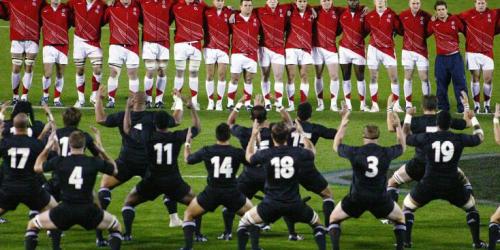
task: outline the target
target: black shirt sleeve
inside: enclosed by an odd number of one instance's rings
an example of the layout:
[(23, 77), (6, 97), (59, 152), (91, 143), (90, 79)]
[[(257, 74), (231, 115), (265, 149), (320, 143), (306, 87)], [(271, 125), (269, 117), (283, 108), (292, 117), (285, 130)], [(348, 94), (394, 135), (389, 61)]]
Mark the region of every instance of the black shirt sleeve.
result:
[(389, 159), (393, 160), (397, 158), (403, 154), (403, 149), (402, 145), (398, 144), (399, 145), (394, 145), (390, 147), (386, 148), (386, 152)]
[(426, 142), (426, 133), (422, 133), (418, 134), (412, 134), (408, 136), (407, 135), (406, 141), (407, 145), (418, 147), (424, 145)]
[(96, 162), (95, 161), (95, 166), (97, 166), (98, 171), (108, 175), (113, 175), (114, 171), (114, 166), (110, 163), (101, 159), (95, 158), (94, 158)]
[(193, 165), (203, 161), (203, 159), (206, 154), (206, 149), (204, 146), (203, 148), (194, 153), (190, 154), (187, 159), (187, 164)]
[(345, 158), (350, 159), (354, 156), (356, 152), (355, 147), (352, 147), (344, 144), (340, 144), (338, 148), (338, 152), (339, 156)]
[(123, 125), (124, 113), (122, 112), (117, 112), (119, 113), (114, 113), (107, 116), (105, 122), (104, 121), (104, 126), (109, 127), (117, 127), (121, 126), (122, 123)]
[[(187, 134), (189, 129), (187, 127), (186, 129), (175, 131), (175, 140), (178, 142), (184, 142), (186, 139)], [(195, 127), (191, 127), (192, 138), (194, 138), (199, 134), (199, 130)]]
[(94, 139), (87, 133), (85, 133), (86, 141), (86, 146), (89, 151), (90, 151), (93, 156), (97, 156), (99, 155), (99, 151), (97, 149), (96, 145), (94, 143)]
[(43, 172), (48, 172), (56, 170), (57, 166), (59, 165), (60, 157), (58, 156), (51, 159), (52, 160), (46, 161), (43, 165)]
[(326, 128), (325, 126), (317, 124), (315, 124), (315, 131), (319, 136), (319, 137), (327, 139), (334, 139), (335, 136), (337, 132), (337, 130), (333, 128)]
[(256, 165), (264, 163), (266, 159), (266, 151), (269, 151), (267, 150), (259, 150), (261, 151), (257, 151), (251, 158), (249, 163), (252, 165)]
[(248, 133), (248, 129), (245, 127), (238, 125), (233, 125), (231, 129), (231, 133), (236, 137), (240, 139), (243, 138), (250, 137), (250, 135)]
[(1, 158), (5, 158), (7, 155), (7, 147), (5, 139), (2, 139), (0, 142), (0, 156)]
[(478, 145), (482, 143), (481, 142), (479, 135), (468, 135), (462, 134), (460, 135), (463, 143), (465, 147), (473, 147)]
[(465, 120), (461, 119), (452, 119), (450, 126), (452, 129), (459, 130), (463, 130), (467, 128), (467, 124)]

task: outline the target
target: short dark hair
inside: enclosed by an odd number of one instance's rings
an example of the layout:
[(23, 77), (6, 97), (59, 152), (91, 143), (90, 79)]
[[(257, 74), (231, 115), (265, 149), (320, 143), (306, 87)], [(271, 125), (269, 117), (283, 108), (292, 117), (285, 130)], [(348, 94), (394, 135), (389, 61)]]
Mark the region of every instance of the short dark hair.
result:
[(27, 101), (18, 101), (16, 105), (14, 105), (13, 110), (11, 114), (11, 120), (13, 120), (15, 116), (19, 113), (23, 113), (27, 114), (30, 120), (30, 123), (33, 123), (35, 120), (33, 109), (31, 103)]
[(154, 114), (154, 123), (156, 128), (161, 129), (165, 129), (169, 127), (169, 121), (170, 115), (165, 111), (159, 111)]
[(434, 8), (436, 11), (438, 6), (442, 6), (443, 4), (447, 9), (447, 5), (446, 1), (442, 0), (437, 0), (434, 5)]
[(452, 121), (451, 114), (450, 115), (449, 111), (443, 111), (445, 110), (441, 111), (437, 114), (436, 120), (438, 127), (442, 130), (447, 130), (450, 128), (451, 124), (451, 119)]
[(80, 149), (85, 147), (86, 146), (86, 142), (84, 133), (82, 131), (76, 130), (71, 133), (69, 137), (69, 144), (71, 148), (73, 148)]
[(264, 122), (267, 118), (267, 112), (264, 106), (259, 105), (252, 107), (251, 115), (251, 119), (253, 120), (257, 119), (258, 123), (260, 123)]
[(226, 123), (220, 123), (216, 128), (216, 139), (219, 141), (224, 142), (229, 140), (231, 136), (230, 132), (230, 128), (228, 124)]
[(434, 95), (424, 95), (422, 101), (422, 106), (424, 110), (430, 110), (428, 111), (436, 110), (437, 108), (437, 101), (438, 101), (436, 96)]
[(309, 102), (305, 102), (298, 105), (297, 115), (301, 121), (305, 121), (311, 118), (312, 114), (312, 106)]
[(274, 124), (271, 126), (271, 134), (273, 139), (279, 144), (284, 144), (288, 139), (289, 134), (290, 132), (288, 126), (283, 122), (279, 122)]
[(65, 110), (62, 115), (63, 119), (63, 122), (66, 127), (77, 127), (81, 119), (82, 114), (80, 110), (76, 108), (72, 107), (70, 107)]
[(380, 131), (377, 125), (369, 124), (365, 126), (364, 131), (364, 135), (363, 135), (365, 139), (378, 139), (380, 135)]

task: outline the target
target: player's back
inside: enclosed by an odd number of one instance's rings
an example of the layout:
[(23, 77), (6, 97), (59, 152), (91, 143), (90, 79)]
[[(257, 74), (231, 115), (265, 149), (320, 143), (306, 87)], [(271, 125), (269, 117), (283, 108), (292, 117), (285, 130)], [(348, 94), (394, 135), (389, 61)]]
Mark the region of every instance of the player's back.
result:
[[(44, 127), (44, 123), (38, 120), (36, 120), (28, 127), (27, 132), (28, 136), (31, 137), (38, 138), (38, 137), (42, 132)], [(11, 120), (6, 120), (8, 121), (4, 121), (4, 128), (2, 133), (2, 137), (5, 138), (11, 136), (15, 134), (15, 129), (13, 125), (13, 121)]]
[(266, 194), (265, 198), (280, 202), (287, 203), (299, 202), (300, 199), (298, 173), (301, 168), (305, 168), (308, 164), (314, 164), (314, 154), (309, 150), (302, 148), (289, 146), (285, 145), (271, 148), (266, 150), (258, 151), (251, 159), (251, 163), (261, 164), (265, 168), (266, 174), (265, 192)]
[(109, 175), (113, 175), (114, 169), (113, 165), (100, 159), (83, 155), (70, 155), (66, 157), (59, 156), (52, 159), (45, 163), (43, 167), (45, 171), (54, 171), (60, 179), (61, 199), (64, 202), (75, 204), (84, 204), (93, 203), (93, 191), (98, 172), (101, 172)]
[[(252, 128), (250, 128), (238, 125), (234, 125), (231, 129), (231, 134), (237, 137), (243, 150), (246, 150), (249, 142), (252, 131)], [(259, 132), (260, 137), (258, 141), (258, 145), (256, 145), (256, 150), (264, 150), (269, 148), (273, 146), (273, 141), (271, 135), (271, 130), (266, 127), (260, 129), (260, 134)], [(253, 166), (246, 165), (244, 171), (249, 174), (255, 177), (265, 178), (264, 170), (257, 168)]]
[(26, 193), (40, 188), (40, 183), (37, 178), (37, 175), (34, 171), (34, 167), (36, 159), (43, 149), (43, 144), (38, 140), (27, 135), (13, 135), (9, 137), (3, 138), (0, 142), (0, 154), (3, 159), (2, 170), (3, 174), (2, 187), (15, 193)]
[[(335, 137), (337, 130), (332, 128), (327, 128), (320, 124), (313, 123), (306, 121), (301, 121), (300, 123), (303, 129), (305, 135), (315, 146), (319, 139), (319, 138), (332, 139)], [(289, 145), (293, 145), (295, 147), (304, 147), (304, 139), (294, 128), (290, 134), (289, 141)]]
[(342, 144), (338, 147), (339, 156), (349, 159), (353, 170), (352, 181), (350, 192), (351, 196), (369, 200), (374, 200), (378, 199), (386, 194), (387, 180), (387, 172), (390, 166), (391, 161), (399, 156), (403, 153), (403, 149), (401, 145), (396, 145), (389, 147), (384, 147), (374, 143), (370, 143), (365, 145), (357, 147), (353, 147)]
[(236, 187), (237, 183), (236, 176), (238, 172), (240, 165), (246, 162), (245, 159), (245, 153), (242, 149), (236, 148), (230, 145), (215, 145), (204, 147), (202, 150), (203, 160), (208, 173), (207, 180), (208, 185), (212, 187), (223, 188), (229, 188)]
[(65, 127), (56, 130), (56, 135), (59, 143), (60, 151), (61, 156), (65, 157), (69, 155), (70, 151), (69, 142), (69, 138), (72, 132), (76, 131), (80, 131), (84, 133), (86, 144), (86, 149), (90, 149), (89, 150), (92, 154), (92, 155), (96, 156), (98, 155), (98, 151), (95, 146), (93, 139), (88, 133), (81, 130), (75, 127)]

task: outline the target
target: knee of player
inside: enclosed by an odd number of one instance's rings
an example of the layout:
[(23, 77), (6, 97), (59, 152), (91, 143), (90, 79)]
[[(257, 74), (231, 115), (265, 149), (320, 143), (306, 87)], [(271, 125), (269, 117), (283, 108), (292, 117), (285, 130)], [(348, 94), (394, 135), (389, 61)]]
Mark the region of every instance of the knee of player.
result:
[(484, 83), (485, 84), (491, 85), (492, 83), (492, 76), (490, 75), (483, 75)]
[(393, 174), (393, 176), (389, 178), (388, 183), (388, 187), (392, 187), (397, 188), (399, 186), (394, 176)]
[(338, 81), (339, 79), (338, 74), (334, 73), (332, 74), (330, 74), (330, 80), (333, 81)]
[(416, 202), (412, 199), (410, 194), (408, 194), (405, 198), (403, 204), (403, 211), (410, 211), (412, 212), (416, 210), (419, 206)]
[(226, 79), (226, 73), (225, 71), (223, 72), (219, 72), (218, 76), (218, 80), (221, 81), (225, 81)]
[(490, 218), (490, 222), (498, 224), (500, 224), (500, 213), (494, 213)]
[[(209, 81), (214, 81), (214, 74), (207, 74), (206, 76), (206, 80)], [(219, 78), (220, 80), (220, 75)]]

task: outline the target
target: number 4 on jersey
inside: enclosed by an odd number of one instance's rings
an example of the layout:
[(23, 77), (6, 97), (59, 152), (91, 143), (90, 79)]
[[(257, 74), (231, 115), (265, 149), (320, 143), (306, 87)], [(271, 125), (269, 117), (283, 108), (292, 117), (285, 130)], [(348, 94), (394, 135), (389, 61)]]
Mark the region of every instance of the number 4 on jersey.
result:
[(214, 168), (214, 178), (219, 178), (220, 174), (224, 174), (226, 179), (227, 178), (231, 178), (233, 172), (232, 165), (232, 158), (230, 157), (224, 157), (224, 158), (221, 164), (220, 160), (220, 156), (215, 156), (211, 158), (211, 163), (213, 164)]
[(72, 172), (69, 178), (68, 183), (75, 186), (75, 189), (79, 190), (81, 189), (83, 184), (82, 171), (82, 167), (80, 166), (76, 166)]

